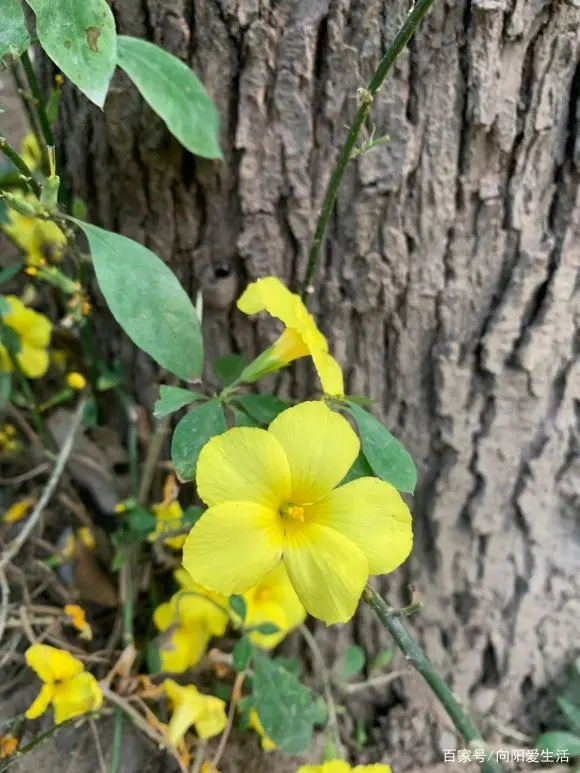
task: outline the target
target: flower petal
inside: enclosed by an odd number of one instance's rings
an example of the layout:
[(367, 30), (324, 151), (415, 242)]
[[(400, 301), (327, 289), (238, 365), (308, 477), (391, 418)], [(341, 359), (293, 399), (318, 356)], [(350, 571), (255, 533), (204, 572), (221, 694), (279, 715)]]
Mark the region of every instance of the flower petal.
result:
[(84, 669), (83, 663), (73, 657), (69, 652), (47, 645), (41, 644), (33, 644), (26, 650), (25, 655), (26, 662), (37, 674), (43, 682), (49, 683), (69, 679), (81, 673)]
[(31, 378), (40, 378), (46, 373), (49, 363), (49, 356), (47, 350), (43, 348), (36, 348), (30, 345), (25, 339), (21, 339), (20, 344), (20, 349), (16, 354), (16, 359), (20, 368), (25, 375)]
[(102, 705), (103, 699), (101, 688), (93, 675), (87, 672), (83, 672), (54, 686), (53, 706), (55, 723), (60, 724), (76, 716), (98, 709)]
[(238, 593), (243, 593), (259, 582), (262, 577), (274, 567), (281, 557), (283, 545), (283, 531), (280, 518), (276, 512), (259, 504), (248, 502), (227, 502), (208, 509), (193, 527), (185, 542), (183, 553), (183, 565), (194, 580), (206, 588), (227, 596)]
[(225, 727), (227, 720), (224, 701), (216, 697), (207, 695), (202, 695), (203, 700), (202, 709), (199, 717), (195, 722), (195, 728), (200, 738), (207, 739), (219, 734)]
[(54, 686), (50, 683), (44, 683), (38, 695), (25, 713), (26, 719), (36, 719), (46, 711), (52, 700), (54, 692)]
[(171, 635), (159, 648), (159, 652), (161, 664), (161, 670), (165, 672), (182, 673), (199, 662), (205, 653), (210, 639), (210, 634), (202, 625), (194, 628), (177, 627)]
[(407, 558), (411, 550), (413, 541), (411, 515), (407, 506), (395, 488), (389, 484), (376, 478), (364, 477), (348, 483), (332, 491), (328, 495), (308, 509), (308, 519), (322, 525), (336, 530), (356, 544), (365, 555), (368, 561), (370, 574), (385, 574), (394, 570)]
[(292, 293), (277, 277), (265, 277), (252, 282), (245, 290), (238, 300), (237, 305), (242, 312), (250, 315), (265, 310), (271, 315), (281, 320), (286, 327), (296, 327), (297, 301), (300, 297)]
[(321, 498), (340, 482), (351, 466), (359, 451), (360, 445), (359, 439), (344, 417), (330, 410), (322, 401), (303, 402), (279, 414), (270, 425), (268, 432), (274, 435), (284, 450), (289, 462), (291, 478), (290, 501), (302, 504), (313, 502)]
[(290, 473), (288, 463), (283, 450), (273, 435), (262, 429), (241, 427), (231, 429), (221, 435), (214, 437), (202, 448), (198, 461), (196, 478), (199, 496), (209, 507), (228, 501), (241, 501), (254, 502), (275, 509), (288, 498), (290, 490)]
[(326, 351), (313, 348), (311, 354), (314, 364), (321, 382), (322, 388), (325, 394), (336, 396), (340, 396), (344, 395), (344, 384), (342, 371), (337, 361)]
[(314, 523), (309, 523), (287, 532), (283, 560), (291, 581), (301, 602), (309, 613), (328, 624), (347, 621), (352, 617), (368, 577), (368, 563), (362, 551), (352, 542), (333, 529)]

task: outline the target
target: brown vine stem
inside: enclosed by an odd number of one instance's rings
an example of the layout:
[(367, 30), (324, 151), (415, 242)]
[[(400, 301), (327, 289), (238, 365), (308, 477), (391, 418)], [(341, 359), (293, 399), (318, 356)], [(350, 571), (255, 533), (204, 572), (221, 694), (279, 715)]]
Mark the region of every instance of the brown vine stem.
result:
[(397, 610), (390, 605), (373, 589), (367, 586), (363, 593), (363, 599), (373, 610), (386, 630), (390, 633), (399, 648), (405, 656), (427, 683), (442, 705), (458, 731), (466, 742), (471, 751), (481, 751), (486, 759), (481, 765), (481, 770), (485, 773), (503, 773), (503, 769), (497, 760), (493, 758), (493, 753), (488, 747), (457, 696), (437, 673), (421, 648), (406, 629)]
[(338, 161), (328, 185), (309, 254), (307, 268), (301, 292), (302, 301), (306, 302), (316, 272), (323, 240), (334, 206), (338, 191), (348, 164), (353, 155), (360, 131), (370, 112), (375, 97), (394, 63), (403, 49), (415, 32), (418, 25), (432, 5), (433, 0), (417, 0), (391, 45), (386, 52), (366, 89), (359, 89), (358, 94), (359, 107), (339, 156)]

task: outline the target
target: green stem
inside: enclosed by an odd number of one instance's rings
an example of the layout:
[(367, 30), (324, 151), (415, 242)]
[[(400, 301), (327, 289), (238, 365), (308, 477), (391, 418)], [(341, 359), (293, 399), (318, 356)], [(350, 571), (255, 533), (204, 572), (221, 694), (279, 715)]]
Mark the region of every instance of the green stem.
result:
[(27, 51), (25, 51), (21, 58), (23, 66), (33, 98), (45, 144), (50, 147), (54, 147), (54, 139), (48, 118), (46, 112), (44, 102), (41, 95), (36, 75)]
[(418, 644), (409, 633), (395, 610), (371, 588), (367, 586), (363, 593), (363, 599), (374, 611), (385, 629), (390, 633), (398, 647), (404, 654), (407, 661), (411, 663), (425, 680), (445, 709), (459, 733), (468, 744), (471, 750), (482, 749), (487, 760), (481, 764), (481, 769), (486, 773), (503, 773), (503, 768), (493, 757), (492, 753), (486, 745), (481, 735), (464, 708), (456, 695), (437, 673)]
[(341, 150), (338, 161), (328, 185), (309, 254), (308, 263), (301, 294), (302, 300), (306, 301), (311, 284), (315, 276), (324, 235), (332, 213), (339, 188), (347, 166), (352, 156), (359, 133), (367, 118), (376, 95), (389, 71), (403, 49), (413, 35), (419, 23), (431, 6), (433, 0), (418, 0), (389, 48), (384, 55), (367, 88), (358, 90), (359, 106), (345, 142)]
[(27, 94), (19, 72), (19, 67), (15, 64), (11, 69), (14, 82), (22, 104), (27, 116), (30, 127), (38, 143), (39, 148), (43, 145), (41, 132), (38, 123), (37, 116), (32, 107), (30, 98)]
[(0, 136), (0, 149), (16, 168), (24, 177), (29, 178), (29, 183), (35, 195), (39, 197), (41, 193), (41, 188), (37, 181), (34, 178), (32, 172), (24, 161), (14, 148), (9, 144), (5, 137)]
[(123, 733), (124, 713), (120, 707), (116, 706), (114, 718), (114, 725), (111, 752), (111, 759), (109, 769), (109, 773), (118, 773), (120, 768), (121, 756), (121, 749)]

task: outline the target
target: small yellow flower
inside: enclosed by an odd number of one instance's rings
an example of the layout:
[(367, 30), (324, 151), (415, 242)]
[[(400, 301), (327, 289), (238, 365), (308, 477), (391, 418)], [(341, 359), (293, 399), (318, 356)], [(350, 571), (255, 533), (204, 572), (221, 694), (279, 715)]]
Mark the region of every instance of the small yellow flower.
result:
[(80, 540), (84, 546), (90, 550), (94, 550), (96, 547), (96, 541), (92, 531), (88, 527), (84, 526), (85, 527), (80, 527), (77, 531), (77, 535)]
[(200, 773), (221, 773), (209, 762), (207, 761), (202, 764), (201, 768)]
[(353, 768), (346, 762), (342, 760), (332, 760), (326, 762), (321, 765), (309, 765), (301, 766), (296, 773), (392, 773), (391, 766), (383, 764), (360, 765)]
[(53, 706), (55, 723), (60, 724), (69, 719), (97, 709), (102, 705), (103, 697), (99, 684), (93, 675), (84, 671), (84, 665), (68, 652), (43, 644), (34, 644), (26, 650), (25, 656), (27, 664), (35, 671), (44, 684), (35, 700), (24, 715), (29, 719), (35, 719), (45, 712), (51, 703)]
[(12, 755), (17, 749), (19, 744), (18, 739), (11, 735), (0, 735), (0, 760), (4, 759)]
[(244, 594), (247, 609), (245, 624), (246, 628), (269, 622), (278, 626), (279, 630), (276, 634), (264, 634), (257, 632), (252, 632), (249, 637), (255, 645), (264, 649), (270, 649), (278, 645), (288, 633), (303, 622), (306, 616), (306, 611), (298, 598), (282, 562), (277, 567), (263, 578), (258, 584)]
[(74, 535), (71, 532), (66, 535), (64, 543), (59, 551), (59, 557), (66, 560), (71, 559), (75, 555), (76, 551), (76, 540)]
[(79, 605), (69, 604), (64, 607), (65, 613), (69, 619), (70, 623), (76, 630), (80, 632), (80, 638), (87, 640), (92, 640), (93, 636), (91, 627), (86, 619), (85, 611)]
[(11, 424), (5, 423), (0, 431), (0, 451), (6, 454), (12, 454), (18, 447), (18, 441), (16, 438), (16, 428)]
[(25, 162), (29, 169), (34, 170), (40, 167), (42, 159), (42, 154), (40, 146), (36, 137), (31, 131), (22, 139), (20, 146), (20, 153), (22, 158)]
[(67, 384), (71, 389), (78, 390), (83, 390), (86, 386), (87, 382), (84, 376), (80, 373), (74, 371), (67, 374), (66, 379)]
[(158, 606), (154, 612), (153, 621), (158, 630), (168, 634), (159, 649), (162, 672), (182, 673), (199, 662), (205, 653), (210, 639), (215, 636), (220, 636), (225, 632), (228, 622), (227, 599), (219, 595), (206, 590), (192, 581), (183, 570), (177, 570), (176, 577), (185, 589), (177, 593), (168, 601)]
[[(26, 215), (9, 207), (8, 212), (8, 221), (0, 227), (7, 235), (25, 254), (27, 264), (36, 267), (45, 265), (46, 260), (59, 261), (62, 257), (66, 247), (66, 237), (62, 231), (54, 222)], [(37, 202), (33, 196), (24, 197), (24, 201), (30, 203)]]
[(276, 745), (266, 734), (257, 712), (255, 709), (250, 709), (248, 720), (249, 727), (255, 730), (259, 735), (261, 739), (261, 747), (265, 752), (271, 751), (277, 748)]
[(175, 746), (183, 739), (188, 729), (193, 725), (200, 739), (208, 739), (222, 732), (227, 721), (224, 701), (216, 697), (201, 694), (194, 685), (181, 686), (171, 679), (167, 679), (161, 684), (172, 707), (172, 715), (168, 728), (168, 737), (171, 744)]
[(359, 452), (360, 441), (346, 419), (331, 410), (322, 402), (304, 402), (279, 414), (267, 430), (255, 428), (233, 428), (211, 439), (201, 450), (197, 466), (197, 493), (209, 507), (193, 527), (184, 545), (183, 565), (196, 583), (226, 596), (248, 592), (282, 561), (299, 599), (308, 612), (328, 624), (350, 620), (369, 576), (391, 572), (408, 557), (412, 544), (411, 514), (395, 487), (377, 478), (363, 477), (338, 487)]
[[(49, 358), (47, 350), (50, 340), (52, 329), (52, 323), (45, 316), (25, 306), (20, 299), (14, 296), (5, 296), (4, 299), (10, 307), (10, 312), (2, 316), (2, 323), (18, 334), (20, 349), (15, 355), (16, 362), (24, 374), (30, 378), (41, 378), (48, 370)], [(6, 348), (0, 343), (0, 369), (8, 371), (12, 370), (12, 361)]]
[(4, 514), (2, 520), (6, 523), (13, 523), (23, 519), (23, 518), (27, 516), (30, 510), (36, 501), (34, 497), (27, 497), (12, 504)]
[(297, 358), (311, 356), (320, 379), (323, 390), (326, 394), (338, 396), (344, 394), (343, 376), (339, 365), (328, 352), (328, 343), (298, 295), (290, 292), (277, 277), (267, 277), (257, 280), (249, 285), (237, 302), (238, 308), (246, 314), (255, 314), (263, 310), (282, 321), (285, 327), (284, 331), (274, 344), (264, 352), (241, 373), (241, 380), (251, 382), (267, 374), (285, 366)]
[[(156, 540), (163, 532), (173, 531), (181, 527), (181, 519), (183, 515), (183, 511), (180, 504), (177, 500), (167, 504), (163, 502), (152, 505), (152, 510), (157, 519), (157, 524), (155, 530), (148, 535), (148, 540), (152, 542)], [(164, 544), (176, 550), (181, 549), (187, 535), (177, 535), (163, 540)]]

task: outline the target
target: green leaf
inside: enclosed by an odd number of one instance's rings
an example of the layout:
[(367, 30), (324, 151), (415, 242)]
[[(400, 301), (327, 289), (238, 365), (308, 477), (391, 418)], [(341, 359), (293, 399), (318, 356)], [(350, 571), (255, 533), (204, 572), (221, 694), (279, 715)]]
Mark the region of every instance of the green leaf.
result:
[(19, 261), (7, 266), (0, 271), (0, 284), (7, 282), (16, 276), (23, 266), (23, 262)]
[(559, 696), (556, 700), (569, 725), (574, 732), (580, 732), (580, 708), (563, 696)]
[(580, 756), (580, 737), (568, 732), (562, 731), (551, 731), (543, 734), (538, 740), (536, 745), (540, 749), (554, 754), (565, 751), (571, 757), (575, 757)]
[(243, 409), (244, 411), (261, 424), (270, 424), (278, 414), (290, 407), (288, 403), (270, 394), (250, 394), (248, 395), (236, 395), (235, 400)]
[(273, 623), (269, 622), (264, 622), (248, 628), (247, 631), (259, 633), (265, 635), (272, 635), (277, 633), (281, 630), (279, 626)]
[(179, 387), (160, 385), (160, 397), (156, 402), (154, 408), (154, 415), (157, 419), (161, 419), (165, 417), (187, 405), (206, 399), (204, 395), (197, 393)]
[(328, 708), (326, 702), (322, 696), (320, 696), (313, 702), (313, 710), (312, 715), (313, 723), (317, 725), (325, 725), (328, 719)]
[(361, 477), (374, 477), (374, 473), (362, 451), (358, 455), (353, 464), (339, 485), (342, 485), (346, 483), (357, 479)]
[(244, 671), (248, 666), (252, 657), (253, 651), (252, 645), (248, 637), (244, 636), (235, 644), (232, 654), (234, 668), (238, 671)]
[(245, 619), (247, 611), (247, 605), (245, 600), (243, 596), (235, 594), (229, 597), (229, 605), (232, 610), (241, 620), (243, 622)]
[(213, 102), (196, 75), (181, 61), (152, 43), (137, 38), (120, 35), (118, 39), (118, 64), (127, 73), (151, 108), (163, 119), (171, 133), (191, 152), (204, 158), (215, 159), (223, 158), (219, 143), (219, 117)]
[(7, 401), (10, 399), (12, 388), (12, 373), (4, 371), (0, 371), (0, 406), (2, 406), (3, 401)]
[(28, 47), (31, 41), (26, 27), (24, 14), (19, 0), (1, 0), (0, 5), (0, 14), (1, 18), (0, 29), (0, 71), (4, 69), (20, 56)]
[(223, 386), (228, 386), (237, 380), (246, 366), (246, 361), (241, 355), (235, 354), (231, 354), (216, 359), (212, 366), (215, 376), (219, 379)]
[(200, 375), (203, 363), (203, 343), (199, 319), (187, 294), (172, 271), (150, 250), (126, 237), (77, 220), (75, 221), (87, 236), (99, 286), (114, 317), (134, 343), (152, 357), (159, 365), (183, 379), (188, 380)]
[(259, 651), (255, 651), (253, 663), (254, 672), (253, 683), (253, 695), (256, 709), (266, 734), (280, 749), (288, 754), (300, 754), (306, 751), (312, 741), (314, 711), (311, 691), (286, 669)]
[(417, 476), (416, 467), (410, 454), (398, 440), (374, 417), (358, 405), (349, 401), (347, 409), (356, 421), (360, 433), (362, 449), (369, 464), (376, 476), (390, 483), (399, 490), (404, 492), (413, 493), (416, 484)]
[(261, 424), (250, 416), (244, 411), (240, 409), (233, 405), (230, 405), (229, 407), (233, 414), (236, 427), (261, 427)]
[(385, 648), (380, 651), (372, 661), (369, 667), (369, 675), (378, 671), (391, 664), (394, 656), (394, 648)]
[(156, 527), (158, 522), (156, 517), (149, 511), (141, 507), (136, 507), (128, 513), (127, 522), (131, 531), (148, 533)]
[(117, 54), (117, 41), (114, 17), (106, 0), (83, 0), (79, 2), (68, 0), (26, 0), (36, 15), (36, 34), (43, 49), (57, 66), (93, 103), (102, 108), (116, 64)]
[(364, 667), (366, 658), (364, 650), (359, 645), (350, 645), (345, 654), (343, 666), (343, 677), (349, 677), (361, 672)]
[(214, 399), (199, 405), (180, 420), (173, 434), (171, 449), (172, 458), (176, 471), (183, 480), (190, 480), (194, 479), (198, 456), (201, 450), (211, 437), (223, 433), (227, 428), (222, 407), (218, 401)]
[(181, 521), (185, 527), (185, 525), (190, 525), (192, 526), (198, 521), (205, 511), (203, 508), (195, 505), (191, 505), (184, 511), (181, 518)]
[(299, 678), (301, 670), (301, 664), (298, 658), (281, 656), (276, 659), (276, 663), (283, 668), (288, 671), (296, 677)]

